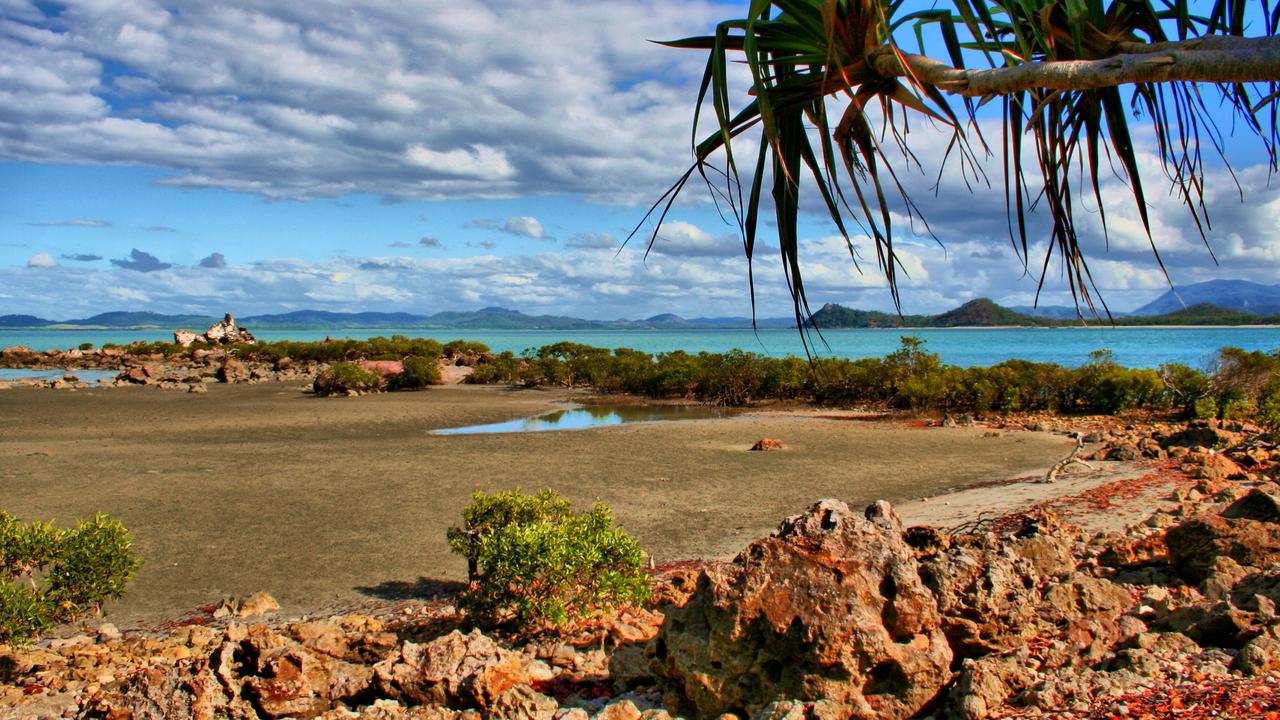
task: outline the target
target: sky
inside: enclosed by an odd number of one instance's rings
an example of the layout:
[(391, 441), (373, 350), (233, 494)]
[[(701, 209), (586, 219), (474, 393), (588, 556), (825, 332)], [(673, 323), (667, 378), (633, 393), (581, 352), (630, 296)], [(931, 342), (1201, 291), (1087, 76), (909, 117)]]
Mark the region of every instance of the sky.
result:
[[(735, 226), (725, 223), (703, 188), (691, 186), (647, 249), (645, 211), (687, 167), (693, 105), (705, 58), (648, 42), (708, 32), (720, 20), (740, 15), (743, 4), (679, 0), (417, 2), (412, 0), (177, 2), (90, 0), (62, 3), (0, 0), (0, 314), (21, 313), (62, 320), (109, 310), (254, 314), (296, 310), (436, 312), (498, 306), (596, 319), (639, 318), (670, 312), (690, 317), (751, 315), (747, 268)], [(1177, 286), (1222, 277), (1274, 284), (1280, 276), (1280, 186), (1268, 174), (1258, 142), (1246, 134), (1225, 138), (1236, 179), (1218, 164), (1206, 176), (1210, 255), (1178, 198), (1170, 193), (1138, 122), (1154, 234), (1170, 277), (1157, 267), (1127, 191), (1113, 178), (1104, 189), (1111, 232), (1086, 236), (1094, 278), (1111, 308), (1130, 310)], [(967, 188), (953, 165), (937, 173), (946, 137), (917, 122), (911, 145), (926, 167), (904, 177), (936, 237), (906, 235), (901, 242), (903, 311), (940, 312), (980, 296), (1009, 305), (1032, 304), (1038, 283), (1018, 262), (1009, 240), (1001, 189)], [(861, 268), (817, 205), (801, 221), (801, 247), (810, 302), (889, 310), (893, 304), (865, 237), (854, 237)], [(754, 266), (759, 316), (788, 317), (792, 309), (768, 226)], [(1066, 286), (1052, 264), (1040, 304), (1070, 304)], [(643, 237), (621, 245), (638, 223)]]

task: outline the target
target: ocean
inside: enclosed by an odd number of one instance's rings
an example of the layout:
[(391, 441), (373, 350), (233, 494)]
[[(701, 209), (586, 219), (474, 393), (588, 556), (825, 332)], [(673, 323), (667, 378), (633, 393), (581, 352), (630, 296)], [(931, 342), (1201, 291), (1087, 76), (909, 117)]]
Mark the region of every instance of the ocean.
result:
[[(821, 356), (854, 358), (885, 355), (899, 347), (901, 335), (924, 339), (926, 350), (939, 354), (943, 362), (963, 366), (989, 366), (1012, 358), (1074, 366), (1084, 364), (1094, 350), (1110, 350), (1115, 360), (1124, 366), (1154, 368), (1169, 361), (1203, 368), (1221, 346), (1268, 351), (1280, 349), (1280, 327), (1124, 327), (1118, 328), (1076, 327), (1068, 328), (892, 329), (827, 330), (810, 336), (810, 351)], [(441, 342), (457, 339), (482, 342), (496, 352), (511, 351), (515, 353), (560, 341), (569, 341), (607, 348), (627, 347), (655, 354), (674, 350), (722, 352), (735, 348), (771, 356), (805, 355), (800, 335), (793, 329), (741, 329), (617, 330), (451, 330), (378, 328), (374, 329), (286, 329), (253, 331), (260, 340), (320, 341), (326, 337), (360, 339), (398, 334), (436, 339)], [(0, 328), (0, 348), (19, 344), (37, 350), (73, 348), (87, 341), (97, 347), (105, 343), (127, 344), (133, 341), (172, 341), (171, 330), (16, 330)]]

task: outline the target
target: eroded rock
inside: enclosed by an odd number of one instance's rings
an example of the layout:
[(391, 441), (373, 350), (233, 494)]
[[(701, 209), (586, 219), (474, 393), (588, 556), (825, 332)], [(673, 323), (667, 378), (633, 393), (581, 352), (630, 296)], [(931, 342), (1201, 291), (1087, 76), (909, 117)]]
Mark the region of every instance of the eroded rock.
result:
[(820, 702), (847, 718), (908, 718), (934, 697), (947, 680), (952, 653), (943, 634), (937, 604), (919, 578), (917, 562), (904, 540), (900, 521), (887, 503), (872, 505), (863, 515), (836, 500), (824, 500), (782, 523), (772, 535), (751, 544), (730, 563), (703, 573), (693, 597), (681, 608), (669, 608), (665, 625), (648, 648), (653, 670), (666, 692), (668, 706), (710, 717), (737, 710), (755, 714), (780, 697)]

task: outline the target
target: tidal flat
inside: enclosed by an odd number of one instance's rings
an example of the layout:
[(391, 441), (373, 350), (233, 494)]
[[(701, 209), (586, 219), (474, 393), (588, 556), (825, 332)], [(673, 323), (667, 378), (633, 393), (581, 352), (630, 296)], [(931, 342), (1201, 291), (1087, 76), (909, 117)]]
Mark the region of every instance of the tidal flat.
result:
[[(838, 498), (856, 507), (881, 498), (900, 503), (966, 486), (1040, 476), (1073, 444), (1063, 436), (1029, 432), (988, 433), (985, 428), (922, 428), (903, 423), (850, 421), (816, 411), (746, 413), (717, 419), (632, 424), (573, 431), (441, 436), (431, 430), (512, 420), (559, 409), (587, 397), (580, 392), (461, 385), (353, 398), (316, 398), (293, 382), (211, 386), (204, 395), (136, 387), (67, 391), (17, 387), (0, 391), (0, 508), (24, 520), (52, 520), (64, 526), (100, 511), (119, 517), (133, 532), (137, 551), (145, 563), (124, 599), (108, 606), (109, 619), (124, 625), (171, 620), (226, 598), (266, 590), (290, 613), (306, 613), (465, 579), (465, 562), (450, 553), (444, 536), (476, 490), (555, 488), (582, 509), (599, 500), (613, 508), (617, 519), (658, 562), (731, 554), (820, 498)], [(748, 452), (763, 437), (783, 439), (789, 449), (778, 452)]]

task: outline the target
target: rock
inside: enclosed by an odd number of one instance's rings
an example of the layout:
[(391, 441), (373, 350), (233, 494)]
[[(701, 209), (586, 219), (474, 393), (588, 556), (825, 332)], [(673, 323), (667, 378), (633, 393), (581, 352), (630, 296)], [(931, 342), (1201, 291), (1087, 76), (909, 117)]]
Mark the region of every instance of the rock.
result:
[(289, 646), (265, 650), (257, 659), (257, 674), (244, 678), (245, 693), (265, 716), (270, 718), (315, 716), (327, 709), (329, 705), (327, 698), (328, 680), (327, 674), (314, 657)]
[(187, 392), (191, 394), (203, 394), (207, 393), (207, 389), (203, 382), (196, 382), (188, 384)]
[(595, 715), (592, 720), (641, 720), (641, 712), (634, 702), (627, 700), (622, 700), (608, 705)]
[(1020, 654), (1010, 655), (993, 655), (975, 660), (971, 659), (965, 661), (960, 674), (948, 696), (948, 700), (953, 716), (967, 720), (981, 720), (1001, 708), (1007, 698), (1031, 685), (1035, 678), (1035, 670), (1027, 665), (1027, 659)]
[(394, 377), (403, 373), (404, 369), (402, 361), (394, 360), (361, 360), (357, 363), (360, 368), (379, 375), (386, 379)]
[(205, 340), (212, 344), (229, 344), (233, 343), (256, 344), (256, 340), (250, 332), (237, 326), (231, 313), (226, 313), (223, 320), (210, 327), (204, 334)]
[(1253, 638), (1243, 646), (1232, 664), (1232, 669), (1237, 671), (1247, 676), (1257, 676), (1280, 670), (1280, 640), (1276, 639), (1274, 632), (1270, 632)]
[(184, 348), (188, 348), (195, 343), (206, 343), (205, 337), (187, 329), (180, 329), (174, 332), (174, 343)]
[(1141, 460), (1144, 456), (1143, 452), (1135, 445), (1130, 443), (1123, 443), (1113, 448), (1108, 454), (1107, 459), (1130, 462)]
[(1166, 448), (1177, 446), (1191, 448), (1198, 446), (1210, 448), (1229, 446), (1239, 439), (1232, 434), (1222, 431), (1205, 423), (1197, 422), (1190, 425), (1184, 430), (1159, 439), (1161, 445)]
[(749, 449), (752, 451), (760, 451), (765, 452), (783, 450), (787, 449), (787, 445), (782, 440), (771, 438), (762, 438)]
[(489, 720), (553, 720), (559, 707), (558, 703), (553, 699), (537, 692), (527, 685), (516, 685), (502, 692), (488, 709), (486, 716)]
[(147, 366), (131, 367), (117, 375), (117, 380), (121, 380), (135, 384), (150, 384), (154, 382), (152, 370)]
[(112, 623), (102, 623), (98, 628), (97, 633), (97, 637), (100, 642), (107, 643), (121, 639), (122, 634), (118, 628)]
[(1280, 496), (1274, 494), (1277, 489), (1273, 484), (1266, 489), (1254, 488), (1241, 498), (1232, 503), (1220, 513), (1223, 518), (1256, 520), (1280, 525)]
[(1202, 478), (1213, 481), (1218, 481), (1245, 476), (1244, 470), (1228, 457), (1220, 453), (1211, 453), (1202, 459), (1200, 467), (1195, 472), (1196, 477)]
[(921, 582), (915, 558), (904, 540), (900, 521), (887, 503), (877, 503), (858, 515), (842, 502), (826, 499), (782, 523), (772, 535), (751, 544), (730, 563), (705, 571), (692, 598), (681, 608), (667, 608), (667, 620), (648, 649), (652, 670), (666, 694), (668, 707), (710, 718), (725, 712), (757, 712), (779, 697), (828, 701), (845, 718), (907, 718), (924, 706), (949, 679), (952, 654), (943, 634), (936, 601)]
[(608, 674), (615, 692), (624, 692), (643, 685), (649, 685), (653, 684), (653, 679), (643, 645), (635, 644), (629, 644), (621, 647), (611, 654), (609, 660)]
[(263, 591), (259, 591), (251, 595), (240, 603), (237, 616), (241, 618), (262, 615), (280, 610), (280, 606), (273, 596)]
[(216, 379), (220, 382), (228, 384), (247, 381), (248, 377), (248, 371), (244, 364), (239, 360), (233, 357), (228, 356), (223, 358), (222, 362), (215, 374)]
[(1198, 584), (1208, 576), (1216, 557), (1227, 556), (1243, 566), (1266, 567), (1280, 560), (1280, 525), (1242, 518), (1235, 519), (1209, 515), (1199, 515), (1191, 518), (1168, 530), (1165, 537), (1170, 562), (1178, 573), (1189, 582)]
[(955, 536), (947, 547), (920, 556), (920, 576), (935, 596), (942, 618), (942, 626), (954, 653), (962, 659), (1016, 649), (1045, 629), (1045, 623), (1036, 615), (1043, 591), (1051, 579), (1071, 573), (1076, 564), (1070, 550), (1079, 531), (1046, 514), (1027, 518), (1017, 532), (999, 535), (992, 533)]
[(465, 635), (457, 630), (423, 645), (405, 641), (396, 653), (374, 666), (374, 680), (383, 694), (415, 704), (487, 707), (512, 686), (530, 684), (536, 679), (551, 678), (550, 670), (544, 663), (502, 648), (477, 630)]

